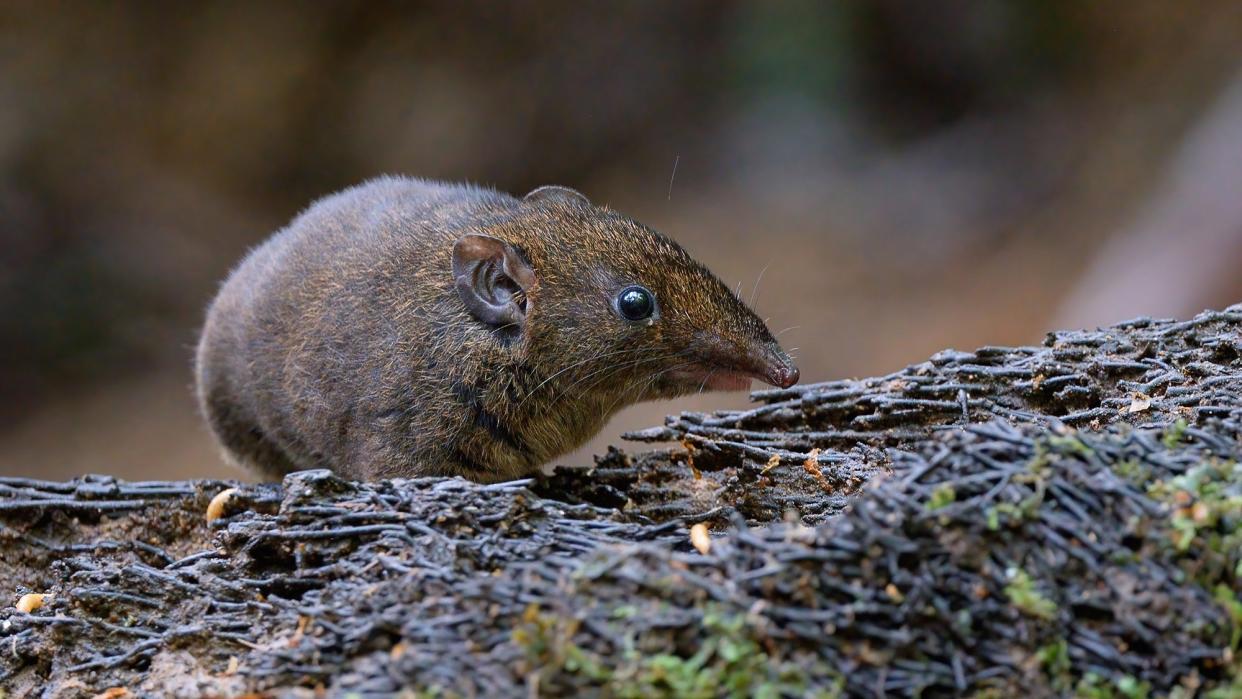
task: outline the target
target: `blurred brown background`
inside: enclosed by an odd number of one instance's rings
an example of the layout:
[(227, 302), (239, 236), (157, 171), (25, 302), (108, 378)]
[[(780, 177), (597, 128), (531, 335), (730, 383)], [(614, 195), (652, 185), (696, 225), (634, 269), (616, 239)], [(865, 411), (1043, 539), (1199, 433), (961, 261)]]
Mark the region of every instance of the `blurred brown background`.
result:
[[(135, 479), (239, 475), (221, 464), (192, 403), (190, 361), (197, 324), (218, 282), (242, 254), (318, 196), (384, 172), (485, 183), (519, 194), (545, 182), (571, 185), (670, 234), (746, 295), (760, 282), (755, 305), (799, 356), (805, 380), (820, 380), (892, 371), (947, 346), (1035, 342), (1054, 326), (1105, 324), (1137, 315), (1185, 315), (1242, 299), (1242, 2), (986, 0), (974, 1), (857, 0), (852, 2), (390, 3), (4, 3), (0, 8), (0, 474), (63, 478), (91, 470)], [(563, 460), (583, 465), (623, 429), (654, 424), (669, 410), (740, 405), (746, 397), (720, 394), (627, 410), (588, 448)]]

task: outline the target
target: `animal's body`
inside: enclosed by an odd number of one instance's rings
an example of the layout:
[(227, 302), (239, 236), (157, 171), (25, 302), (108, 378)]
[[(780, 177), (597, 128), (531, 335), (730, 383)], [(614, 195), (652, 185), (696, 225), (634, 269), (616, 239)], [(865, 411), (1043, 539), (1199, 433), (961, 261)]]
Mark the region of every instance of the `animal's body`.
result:
[(353, 478), (456, 474), (484, 482), (523, 477), (593, 436), (616, 410), (634, 402), (709, 389), (743, 389), (753, 376), (784, 387), (797, 381), (797, 371), (761, 321), (727, 287), (671, 240), (613, 211), (593, 206), (574, 190), (547, 186), (520, 198), (485, 189), (404, 178), (381, 178), (321, 199), (248, 255), (229, 277), (209, 309), (196, 360), (198, 398), (212, 430), (231, 459), (271, 477), (299, 469), (327, 468)]

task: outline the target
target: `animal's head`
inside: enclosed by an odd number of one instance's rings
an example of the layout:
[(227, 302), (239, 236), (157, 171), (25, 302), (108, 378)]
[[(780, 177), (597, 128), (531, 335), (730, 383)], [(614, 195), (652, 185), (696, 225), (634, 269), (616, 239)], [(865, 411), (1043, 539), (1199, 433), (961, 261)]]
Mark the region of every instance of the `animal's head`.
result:
[(800, 373), (761, 320), (726, 285), (676, 243), (657, 232), (609, 209), (594, 207), (581, 193), (562, 187), (542, 187), (525, 196), (519, 214), (481, 233), (464, 235), (456, 244), (452, 261), (457, 291), (474, 318), (493, 328), (494, 335), (528, 357), (541, 357), (543, 372), (568, 392), (603, 392), (635, 401), (674, 396), (704, 390), (738, 390), (747, 388), (752, 378), (785, 388), (797, 382)]

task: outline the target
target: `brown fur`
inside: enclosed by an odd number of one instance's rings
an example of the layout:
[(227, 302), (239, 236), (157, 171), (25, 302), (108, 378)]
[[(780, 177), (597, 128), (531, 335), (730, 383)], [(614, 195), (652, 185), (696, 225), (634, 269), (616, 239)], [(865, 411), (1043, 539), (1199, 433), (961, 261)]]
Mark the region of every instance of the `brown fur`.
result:
[[(524, 477), (594, 435), (614, 412), (630, 403), (698, 391), (704, 370), (780, 376), (796, 381), (796, 372), (761, 321), (727, 287), (671, 240), (611, 210), (595, 207), (571, 190), (550, 190), (524, 200), (484, 189), (403, 178), (381, 178), (322, 199), (252, 252), (233, 272), (209, 309), (197, 355), (197, 395), (212, 430), (234, 460), (273, 477), (305, 468), (327, 468), (354, 478), (458, 474), (484, 482)], [(473, 232), (508, 241), (528, 261), (538, 280), (527, 295), (526, 323), (520, 328), (492, 328), (473, 318), (457, 294), (451, 269), (454, 241)], [(611, 304), (618, 289), (640, 283), (656, 293), (660, 317), (648, 325), (620, 319)]]

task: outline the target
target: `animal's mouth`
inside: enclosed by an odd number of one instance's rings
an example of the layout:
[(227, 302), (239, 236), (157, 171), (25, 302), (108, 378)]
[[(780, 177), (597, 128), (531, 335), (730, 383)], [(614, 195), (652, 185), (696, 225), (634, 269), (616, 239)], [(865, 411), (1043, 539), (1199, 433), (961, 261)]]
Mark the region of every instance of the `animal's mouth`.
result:
[(689, 367), (670, 372), (671, 378), (692, 390), (717, 391), (737, 391), (749, 389), (752, 381), (756, 379), (781, 388), (787, 388), (798, 382), (799, 370), (782, 351), (766, 349), (739, 357), (709, 357)]
[(692, 390), (717, 391), (740, 391), (750, 389), (752, 380), (758, 377), (751, 374), (734, 370), (697, 365), (690, 368), (670, 372), (670, 377), (678, 383), (683, 385)]

